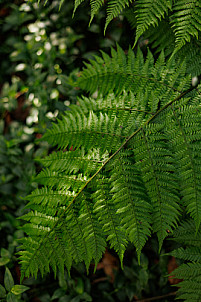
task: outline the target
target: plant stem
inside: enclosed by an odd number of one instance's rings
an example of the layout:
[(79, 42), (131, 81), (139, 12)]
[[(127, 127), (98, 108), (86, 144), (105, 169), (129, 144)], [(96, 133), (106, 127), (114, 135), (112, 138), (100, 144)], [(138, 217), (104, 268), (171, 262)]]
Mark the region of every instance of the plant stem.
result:
[[(148, 302), (157, 300), (165, 298), (171, 296), (175, 296), (177, 292), (175, 291), (176, 292), (171, 292), (167, 294), (163, 295), (150, 298), (143, 299), (139, 300), (135, 300), (137, 302)], [(134, 299), (133, 301), (134, 302)]]

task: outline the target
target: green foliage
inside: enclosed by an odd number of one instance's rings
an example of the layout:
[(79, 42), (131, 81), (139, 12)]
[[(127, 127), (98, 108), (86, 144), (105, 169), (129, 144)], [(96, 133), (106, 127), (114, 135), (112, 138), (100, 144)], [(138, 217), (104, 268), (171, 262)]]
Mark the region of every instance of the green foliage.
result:
[(134, 11), (134, 12), (136, 16), (137, 24), (136, 35), (135, 44), (141, 36), (150, 26), (154, 26), (154, 27), (158, 25), (159, 20), (163, 19), (165, 15), (167, 15), (170, 9), (171, 11), (172, 7), (172, 1), (170, 0), (166, 1), (162, 1), (158, 0), (160, 1), (137, 1), (136, 4), (136, 11)]
[[(115, 91), (115, 94), (120, 94), (123, 90), (135, 92), (136, 91), (144, 93), (145, 90), (150, 93), (149, 98), (157, 98), (162, 100), (163, 105), (168, 95), (175, 96), (184, 89), (188, 88), (190, 78), (187, 77), (184, 81), (180, 81), (182, 74), (185, 74), (185, 63), (181, 64), (172, 60), (165, 65), (165, 60), (164, 55), (162, 52), (155, 65), (153, 55), (148, 50), (147, 58), (144, 63), (142, 51), (138, 51), (136, 57), (133, 51), (129, 48), (127, 57), (121, 48), (117, 44), (117, 51), (111, 50), (111, 58), (106, 54), (102, 52), (103, 60), (99, 57), (95, 57), (95, 60), (91, 60), (89, 64), (85, 64), (87, 68), (82, 72), (82, 76), (78, 80), (79, 87), (92, 93), (93, 93), (98, 89), (99, 94), (105, 94), (111, 91)], [(157, 102), (151, 106), (150, 110), (153, 114), (158, 106)]]
[(22, 285), (16, 285), (15, 286), (13, 277), (9, 269), (6, 266), (5, 270), (4, 281), (4, 285), (3, 287), (0, 283), (0, 301), (14, 302), (21, 301), (23, 301), (19, 298), (21, 298), (21, 294), (28, 290), (29, 288), (29, 287)]
[(186, 248), (180, 247), (170, 253), (170, 254), (186, 262), (180, 265), (174, 272), (174, 277), (183, 280), (179, 284), (180, 289), (178, 291), (178, 298), (183, 300), (187, 302), (193, 301), (199, 301), (201, 296), (201, 289), (200, 285), (201, 275), (201, 249), (200, 245), (201, 233), (200, 227), (196, 232), (196, 227), (194, 221), (188, 220), (181, 225), (174, 233), (174, 240), (181, 243)]
[[(22, 222), (16, 218), (22, 215), (22, 209), (25, 205), (25, 196), (37, 186), (32, 177), (36, 170), (40, 170), (40, 164), (34, 162), (34, 158), (46, 156), (50, 146), (44, 142), (35, 143), (35, 138), (41, 136), (50, 121), (55, 120), (55, 116), (68, 108), (69, 104), (77, 102), (77, 97), (82, 92), (74, 86), (82, 60), (92, 57), (92, 54), (96, 54), (100, 44), (105, 50), (120, 39), (122, 30), (114, 28), (110, 31), (110, 35), (106, 40), (101, 33), (101, 22), (103, 14), (96, 18), (96, 23), (91, 28), (87, 28), (88, 20), (88, 15), (85, 9), (77, 13), (72, 21), (73, 1), (64, 2), (62, 8), (58, 16), (59, 1), (55, 1), (49, 6), (37, 5), (34, 1), (11, 3), (11, 0), (6, 1), (2, 0), (0, 7), (1, 23), (0, 50), (1, 61), (0, 68), (0, 114), (1, 118), (0, 123), (0, 225), (1, 248), (9, 250), (9, 256), (4, 254), (0, 259), (0, 275), (4, 276), (4, 265), (8, 264), (11, 272), (15, 279), (15, 283), (19, 283), (19, 269), (16, 256), (19, 246), (18, 239), (25, 235), (23, 231), (18, 229)], [(30, 301), (34, 296), (43, 301), (51, 300), (54, 291), (60, 287), (59, 282), (45, 278), (35, 281), (30, 277), (27, 285), (35, 289), (21, 296), (23, 301)], [(63, 291), (63, 300), (76, 298), (80, 294), (76, 291), (77, 273), (71, 275), (75, 283), (70, 282), (68, 277), (68, 285)], [(90, 278), (85, 276), (84, 269), (78, 278), (86, 280), (86, 284), (90, 283)], [(89, 285), (85, 291), (90, 295)], [(93, 41), (93, 49), (91, 46)]]
[(177, 49), (180, 49), (185, 43), (190, 41), (191, 40), (191, 36), (195, 36), (198, 40), (198, 35), (201, 28), (200, 18), (201, 10), (201, 4), (200, 2), (195, 0), (191, 1), (187, 1), (189, 2), (187, 4), (186, 1), (179, 0), (181, 1), (176, 1), (174, 6), (173, 8), (174, 12), (171, 18), (172, 27), (176, 37), (176, 41)]
[[(130, 0), (118, 0), (120, 1), (113, 0), (109, 0), (107, 4), (107, 15), (105, 27), (105, 30), (113, 18), (117, 17), (126, 6), (130, 6), (128, 5), (134, 1)], [(100, 8), (104, 5), (104, 0), (92, 0), (90, 1), (91, 9), (91, 18), (90, 23), (91, 23), (94, 17), (98, 12)], [(74, 14), (78, 7), (84, 0), (75, 0), (74, 10)]]
[[(84, 5), (85, 0), (71, 1), (58, 0), (39, 5), (31, 1), (19, 5), (7, 3), (3, 11), (4, 21), (2, 29), (0, 52), (3, 61), (0, 71), (2, 82), (0, 112), (5, 121), (0, 123), (1, 133), (0, 169), (1, 215), (0, 230), (3, 235), (0, 266), (11, 265), (16, 259), (13, 253), (18, 250), (16, 239), (21, 238), (22, 249), (19, 253), (22, 266), (22, 277), (33, 275), (39, 280), (27, 279), (27, 285), (50, 284), (51, 289), (39, 297), (41, 301), (55, 300), (60, 301), (126, 301), (150, 295), (158, 295), (158, 286), (166, 294), (168, 279), (160, 275), (167, 275), (167, 262), (159, 262), (159, 278), (150, 263), (159, 261), (150, 256), (155, 248), (163, 253), (166, 246), (165, 238), (173, 233), (177, 248), (171, 254), (184, 262), (174, 273), (176, 277), (184, 280), (179, 284), (179, 298), (188, 301), (200, 301), (200, 223), (201, 219), (200, 192), (200, 86), (195, 87), (201, 73), (200, 62), (200, 24), (201, 6), (199, 1), (191, 1), (91, 0), (91, 19)], [(122, 267), (124, 254), (134, 244), (136, 252), (132, 254), (132, 263), (128, 263), (126, 254), (123, 274), (117, 267), (113, 285), (106, 282), (94, 285), (92, 279), (92, 269), (100, 266), (99, 262), (107, 246), (117, 251)], [(19, 300), (24, 286), (15, 285), (11, 273), (6, 269), (4, 284), (0, 286), (0, 295), (9, 301)], [(26, 214), (21, 218), (27, 222), (20, 230), (15, 230), (21, 224), (17, 219), (25, 202), (21, 199), (27, 194)], [(128, 19), (135, 33), (134, 45), (138, 44), (138, 49), (133, 50), (129, 46), (133, 33), (128, 28), (124, 16)], [(46, 276), (51, 268), (57, 276), (59, 285), (54, 284)], [(35, 168), (32, 158), (37, 158), (37, 171), (43, 164), (44, 168), (33, 180), (32, 174)], [(104, 15), (103, 5), (106, 7), (105, 40), (101, 35), (101, 26)], [(114, 40), (125, 46), (125, 52), (118, 45), (111, 50), (111, 57), (107, 52), (108, 46), (115, 46)], [(36, 146), (33, 139), (42, 135), (38, 133), (45, 133), (43, 138), (47, 143), (38, 141)], [(89, 60), (80, 74), (77, 68), (81, 66), (83, 58)], [(55, 120), (57, 115), (59, 120), (49, 129), (49, 120)], [(83, 261), (89, 272), (89, 278), (84, 276), (84, 266)], [(97, 55), (98, 47), (105, 48), (101, 56)], [(88, 20), (97, 22), (87, 29)], [(148, 248), (153, 237), (159, 240)], [(141, 252), (144, 247), (149, 257), (149, 264), (145, 254)], [(33, 299), (25, 293), (22, 297), (26, 300)], [(51, 152), (44, 158), (48, 151), (50, 143), (52, 147)], [(36, 187), (36, 182), (40, 184), (30, 195), (30, 190)], [(72, 280), (65, 270), (72, 271)], [(42, 274), (42, 280), (38, 274), (39, 270)], [(112, 19), (116, 20), (108, 27)], [(66, 114), (59, 115), (66, 109)], [(23, 237), (24, 231), (29, 236)], [(70, 19), (73, 12), (74, 20)]]
[[(153, 26), (157, 26), (159, 22), (167, 16), (168, 16), (168, 26), (173, 30), (175, 38), (175, 53), (184, 45), (192, 39), (192, 37), (196, 37), (198, 40), (199, 33), (201, 29), (201, 23), (200, 19), (201, 13), (201, 5), (199, 1), (195, 0), (183, 0), (175, 1), (167, 0), (169, 1), (151, 0), (135, 0), (137, 1), (129, 0), (123, 0), (119, 1), (115, 0), (107, 1), (107, 16), (106, 20), (105, 29), (106, 29), (110, 21), (121, 13), (123, 9), (131, 4), (133, 5), (133, 18), (130, 13), (130, 20), (134, 19), (135, 21), (131, 21), (131, 23), (136, 25), (136, 32), (135, 45), (138, 40), (146, 31), (149, 27)], [(104, 1), (96, 1), (90, 0), (91, 8), (91, 20), (94, 16), (104, 4)], [(84, 0), (80, 1), (75, 1), (75, 10), (81, 4)]]
[[(168, 20), (162, 20), (157, 27), (150, 27), (145, 34), (145, 42), (149, 41), (148, 42), (150, 46), (156, 54), (161, 53), (159, 52), (164, 51), (165, 57), (169, 57), (173, 52), (175, 48), (174, 34), (173, 29), (169, 27)], [(191, 42), (184, 45), (174, 56), (181, 60), (185, 60), (187, 68), (187, 73), (193, 76), (198, 76), (201, 74), (200, 61), (200, 37), (198, 39), (192, 38)]]
[[(137, 56), (129, 49), (128, 56), (118, 47), (117, 52), (112, 50), (112, 60), (103, 53), (103, 59), (98, 58), (84, 69), (78, 84), (93, 93), (97, 89), (101, 92), (105, 92), (106, 96), (95, 99), (83, 97), (79, 101), (79, 106), (70, 105), (70, 110), (44, 134), (44, 139), (54, 146), (58, 146), (62, 151), (50, 155), (42, 161), (46, 168), (35, 178), (43, 187), (35, 190), (28, 198), (27, 207), (33, 210), (21, 217), (28, 222), (22, 229), (30, 236), (22, 239), (23, 249), (20, 253), (23, 276), (36, 275), (39, 269), (43, 275), (51, 266), (56, 274), (57, 270), (63, 271), (65, 266), (69, 271), (73, 261), (77, 262), (84, 261), (87, 268), (92, 260), (97, 264), (108, 242), (117, 252), (122, 263), (124, 252), (129, 241), (135, 245), (139, 259), (141, 251), (152, 231), (157, 233), (160, 249), (165, 238), (177, 225), (183, 206), (194, 220), (198, 229), (201, 221), (200, 198), (200, 171), (199, 167), (200, 159), (200, 104), (199, 89), (191, 91), (188, 77), (184, 77), (186, 66), (177, 64), (173, 60), (165, 63), (163, 53), (155, 63), (150, 51), (145, 62), (139, 49)], [(94, 84), (90, 86), (90, 80), (93, 76)], [(118, 96), (111, 94), (112, 89)], [(127, 61), (132, 66), (129, 70)], [(126, 72), (132, 73), (130, 78)], [(113, 60), (117, 62), (116, 69)]]

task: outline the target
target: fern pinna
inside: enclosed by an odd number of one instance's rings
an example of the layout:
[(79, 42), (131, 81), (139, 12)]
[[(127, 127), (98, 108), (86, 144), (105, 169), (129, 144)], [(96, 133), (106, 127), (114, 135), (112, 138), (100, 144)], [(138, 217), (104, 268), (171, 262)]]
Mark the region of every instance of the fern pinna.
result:
[(160, 249), (166, 236), (174, 230), (177, 225), (180, 214), (185, 210), (192, 218), (198, 232), (201, 220), (201, 173), (200, 169), (201, 157), (201, 135), (200, 122), (201, 112), (199, 86), (192, 90), (190, 78), (185, 76), (185, 64), (172, 60), (165, 64), (163, 52), (155, 63), (150, 51), (145, 61), (140, 50), (135, 54), (130, 48), (127, 56), (118, 45), (116, 52), (113, 48), (111, 58), (102, 52), (102, 58), (97, 57), (87, 65), (78, 81), (78, 85), (92, 93), (98, 91), (98, 98), (86, 97), (79, 98), (77, 105), (72, 105), (65, 115), (48, 129), (43, 138), (53, 146), (58, 146), (60, 151), (52, 153), (40, 162), (45, 166), (36, 178), (40, 186), (27, 197), (29, 212), (22, 217), (27, 222), (22, 229), (29, 235), (21, 240), (22, 246), (20, 256), (22, 276), (37, 275), (39, 270), (42, 275), (52, 268), (55, 274), (59, 271), (70, 270), (72, 263), (84, 261), (87, 269), (92, 261), (97, 265), (107, 245), (114, 248), (118, 254), (122, 263), (125, 250), (129, 242), (134, 244), (139, 258), (142, 249), (152, 232), (157, 233)]
[(181, 282), (176, 286), (179, 286), (178, 295), (178, 299), (183, 299), (187, 302), (197, 302), (201, 300), (201, 244), (200, 246), (201, 239), (201, 228), (197, 229), (194, 221), (190, 219), (186, 221), (174, 231), (173, 236), (174, 240), (180, 244), (181, 246), (169, 254), (173, 256), (179, 258), (182, 263), (173, 273), (175, 278), (181, 279)]

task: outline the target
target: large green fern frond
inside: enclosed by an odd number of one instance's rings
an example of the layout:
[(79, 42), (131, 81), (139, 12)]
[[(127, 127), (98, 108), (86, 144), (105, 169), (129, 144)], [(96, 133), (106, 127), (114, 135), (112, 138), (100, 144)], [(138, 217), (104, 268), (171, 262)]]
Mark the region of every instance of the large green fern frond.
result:
[(201, 297), (201, 284), (200, 286), (201, 278), (201, 263), (189, 263), (187, 264), (183, 264), (178, 268), (174, 271), (175, 277), (182, 279), (184, 280), (178, 284), (180, 285), (176, 285), (180, 287), (177, 293), (178, 295), (178, 299), (182, 299), (186, 302), (196, 302), (200, 301)]
[(77, 105), (78, 111), (71, 112), (67, 112), (63, 117), (56, 125), (56, 122), (50, 130), (49, 128), (43, 137), (50, 142), (53, 146), (58, 145), (58, 147), (64, 149), (70, 145), (74, 148), (84, 147), (86, 151), (89, 150), (93, 147), (94, 148), (99, 147), (103, 152), (107, 150), (115, 150), (116, 146), (120, 146), (121, 140), (126, 137), (122, 133), (122, 128), (120, 128), (118, 121), (115, 116), (113, 119), (108, 117), (107, 114), (100, 113), (98, 117), (94, 112), (90, 111), (88, 116), (84, 115), (79, 106)]
[[(95, 100), (91, 98), (81, 97), (77, 106), (72, 105), (62, 118), (47, 131), (44, 137), (50, 144), (59, 146), (62, 150), (43, 159), (45, 168), (36, 178), (43, 187), (35, 190), (28, 198), (29, 202), (27, 206), (31, 211), (22, 217), (27, 223), (23, 228), (29, 237), (22, 239), (22, 249), (20, 256), (22, 267), (22, 276), (37, 275), (39, 269), (43, 275), (51, 266), (56, 275), (58, 270), (63, 271), (65, 266), (69, 271), (73, 262), (84, 261), (88, 269), (91, 260), (97, 264), (106, 247), (106, 242), (115, 249), (122, 262), (127, 243), (131, 242), (135, 245), (138, 256), (152, 230), (157, 233), (160, 248), (165, 237), (177, 226), (179, 215), (183, 208), (193, 217), (198, 231), (201, 220), (201, 187), (200, 183), (201, 172), (200, 168), (201, 156), (201, 133), (199, 122), (201, 117), (200, 96), (197, 90), (190, 92), (189, 77), (185, 77), (185, 64), (177, 67), (173, 60), (166, 65), (163, 53), (155, 64), (150, 52), (145, 62), (141, 51), (135, 57), (130, 49), (127, 57), (119, 48), (117, 52), (112, 49), (112, 58), (103, 54), (104, 61), (99, 57), (95, 62), (98, 70), (114, 67), (114, 57), (118, 63), (116, 71), (128, 78), (128, 70), (134, 74), (127, 83), (127, 93), (118, 88), (118, 80), (111, 80), (107, 90), (108, 94)], [(97, 73), (95, 89), (104, 81), (104, 73)], [(81, 75), (80, 83), (86, 82), (85, 71)], [(111, 87), (116, 87), (117, 96), (111, 93)], [(89, 91), (95, 91), (93, 86)]]

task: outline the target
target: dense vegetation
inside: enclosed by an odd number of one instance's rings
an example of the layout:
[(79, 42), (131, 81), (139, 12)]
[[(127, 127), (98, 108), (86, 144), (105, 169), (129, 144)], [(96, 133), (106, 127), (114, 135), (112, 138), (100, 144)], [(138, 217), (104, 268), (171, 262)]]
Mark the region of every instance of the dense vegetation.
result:
[[(200, 177), (201, 148), (200, 107), (200, 48), (201, 4), (197, 1), (120, 1), (110, 0), (104, 6), (104, 1), (90, 1), (92, 11), (84, 1), (56, 1), (38, 4), (33, 1), (1, 4), (0, 11), (3, 17), (0, 53), (3, 58), (0, 75), (3, 84), (1, 88), (1, 148), (0, 152), (1, 174), (1, 255), (0, 262), (2, 274), (0, 292), (3, 301), (86, 301), (138, 301), (143, 298), (155, 298), (161, 301), (171, 301), (176, 292), (169, 284), (175, 284), (179, 287), (178, 298), (183, 301), (200, 301), (201, 291), (200, 280), (201, 276), (200, 227), (201, 216)], [(20, 257), (20, 268), (17, 260), (16, 251)], [(14, 281), (19, 284), (21, 278), (22, 285), (14, 285)]]

